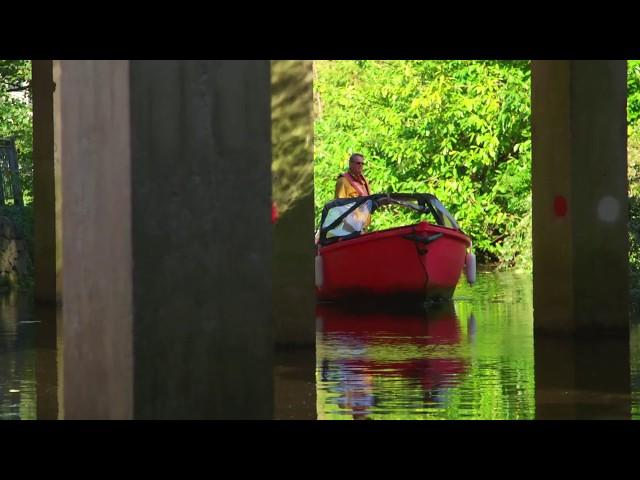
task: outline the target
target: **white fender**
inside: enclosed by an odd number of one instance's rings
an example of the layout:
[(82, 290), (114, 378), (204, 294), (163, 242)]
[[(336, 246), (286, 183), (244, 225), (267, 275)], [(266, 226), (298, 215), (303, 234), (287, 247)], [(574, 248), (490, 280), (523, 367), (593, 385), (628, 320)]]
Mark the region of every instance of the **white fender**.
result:
[(467, 280), (469, 284), (475, 283), (476, 279), (476, 258), (474, 253), (471, 250), (466, 256), (465, 260), (466, 274)]
[(323, 265), (322, 258), (320, 255), (316, 255), (315, 258), (315, 286), (318, 288), (322, 288), (323, 282)]

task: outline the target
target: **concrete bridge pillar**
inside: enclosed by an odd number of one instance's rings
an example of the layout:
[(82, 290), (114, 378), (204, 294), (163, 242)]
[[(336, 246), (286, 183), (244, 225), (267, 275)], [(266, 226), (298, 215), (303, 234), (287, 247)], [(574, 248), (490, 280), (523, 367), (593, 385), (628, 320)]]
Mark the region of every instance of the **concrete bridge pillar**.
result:
[[(547, 409), (549, 397), (580, 391), (595, 394), (606, 392), (621, 400), (629, 396), (629, 340), (628, 199), (626, 148), (627, 131), (626, 116), (626, 61), (532, 61), (532, 137), (533, 153), (532, 176), (533, 211), (534, 319), (536, 366), (537, 412), (541, 418), (563, 414)], [(565, 411), (584, 412), (589, 416), (608, 415), (606, 406), (582, 409), (574, 404)]]
[(270, 97), (270, 66), (268, 61), (65, 61), (55, 62), (56, 147), (61, 163), (63, 295), (63, 417), (115, 419), (176, 418), (271, 418), (273, 414), (273, 335), (271, 323), (271, 269), (272, 263)]
[(55, 202), (54, 145), (53, 106), (53, 96), (54, 90), (52, 60), (32, 60), (33, 136), (34, 200), (34, 251), (35, 289), (34, 294), (36, 302), (40, 304), (55, 304), (57, 299), (56, 290), (56, 227)]
[(279, 212), (278, 219), (274, 226), (273, 288), (273, 315), (275, 332), (276, 354), (275, 388), (276, 418), (289, 419), (316, 419), (315, 360), (315, 333), (314, 238), (313, 137), (313, 74), (311, 61), (295, 61), (279, 60), (272, 62), (272, 127), (273, 159), (272, 164), (273, 186), (273, 197)]

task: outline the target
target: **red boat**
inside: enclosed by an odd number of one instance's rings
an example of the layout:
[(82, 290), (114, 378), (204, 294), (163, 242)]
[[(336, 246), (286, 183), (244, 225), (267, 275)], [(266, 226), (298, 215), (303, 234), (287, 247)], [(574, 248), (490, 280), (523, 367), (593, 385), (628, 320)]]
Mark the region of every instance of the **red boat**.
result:
[[(460, 228), (453, 217), (436, 197), (430, 194), (378, 194), (369, 196), (334, 200), (326, 204), (323, 210), (317, 239), (316, 272), (316, 288), (318, 300), (331, 301), (367, 299), (391, 299), (409, 301), (423, 301), (429, 299), (450, 299), (465, 267), (469, 283), (475, 282), (475, 257), (471, 251), (471, 240)], [(372, 232), (364, 231), (378, 208), (394, 205), (428, 217), (410, 225)]]

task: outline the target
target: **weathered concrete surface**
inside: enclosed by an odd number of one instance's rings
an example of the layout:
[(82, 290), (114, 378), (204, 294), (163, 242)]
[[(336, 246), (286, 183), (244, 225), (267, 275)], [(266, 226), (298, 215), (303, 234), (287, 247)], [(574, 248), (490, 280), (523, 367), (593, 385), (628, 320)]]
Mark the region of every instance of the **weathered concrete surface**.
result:
[(270, 67), (267, 61), (131, 61), (131, 77), (134, 291), (135, 317), (135, 418), (271, 418), (273, 414), (273, 335), (270, 315), (272, 254), (271, 219)]
[(56, 242), (54, 152), (53, 99), (54, 88), (53, 79), (53, 60), (32, 60), (33, 133), (34, 202), (34, 287), (35, 301), (39, 303), (55, 303), (57, 299), (56, 294)]
[(56, 148), (61, 160), (63, 293), (64, 389), (64, 419), (124, 419), (133, 417), (133, 343), (132, 246), (131, 169), (129, 109), (129, 61), (68, 61), (59, 61), (55, 79), (58, 111), (54, 122), (60, 136)]
[(628, 418), (630, 413), (629, 284), (628, 257), (628, 206), (626, 144), (626, 61), (534, 61), (532, 65), (533, 223), (533, 260), (536, 391), (536, 418)]
[(314, 281), (314, 257), (315, 253), (313, 223), (313, 194), (300, 199), (288, 210), (284, 213), (274, 227), (274, 254), (273, 285), (274, 291), (273, 314), (276, 331), (276, 344), (280, 346), (313, 346), (315, 342), (315, 305), (316, 301)]
[(270, 159), (269, 61), (60, 61), (56, 103), (61, 165), (63, 244), (64, 418), (271, 418), (273, 414), (273, 338), (271, 322), (271, 288)]
[(313, 74), (311, 61), (272, 61), (272, 129), (273, 161), (272, 165), (273, 185), (273, 197), (281, 215), (273, 230), (274, 238), (273, 286), (274, 290), (273, 312), (276, 344), (282, 346), (302, 345), (313, 346), (315, 342), (314, 231), (313, 146)]
[[(626, 146), (626, 61), (534, 61), (532, 65), (533, 226), (534, 303), (536, 332), (589, 335), (604, 332), (608, 334), (628, 337), (628, 208)], [(566, 200), (566, 214), (559, 208), (560, 196)]]
[(309, 61), (272, 61), (271, 92), (272, 146), (273, 158), (271, 169), (273, 178), (272, 194), (280, 213), (279, 219), (273, 228), (273, 315), (276, 348), (275, 385), (275, 419), (316, 419), (315, 364), (315, 313), (314, 258), (313, 119), (313, 63)]

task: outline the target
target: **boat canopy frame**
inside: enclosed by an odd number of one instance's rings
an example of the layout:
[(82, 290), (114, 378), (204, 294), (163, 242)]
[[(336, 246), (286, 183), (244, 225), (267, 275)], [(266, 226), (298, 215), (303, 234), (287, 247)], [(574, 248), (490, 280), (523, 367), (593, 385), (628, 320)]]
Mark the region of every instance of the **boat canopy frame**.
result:
[[(336, 228), (358, 209), (362, 207), (368, 208), (368, 212), (371, 216), (380, 206), (393, 205), (399, 205), (430, 216), (438, 226), (452, 229), (464, 233), (453, 217), (435, 195), (427, 193), (379, 193), (374, 195), (336, 199), (326, 203), (322, 210), (318, 240), (321, 247), (338, 241), (350, 239), (360, 236), (363, 228), (355, 228), (352, 233), (328, 237), (327, 234)], [(351, 205), (329, 223), (325, 225), (327, 217), (333, 208)]]

